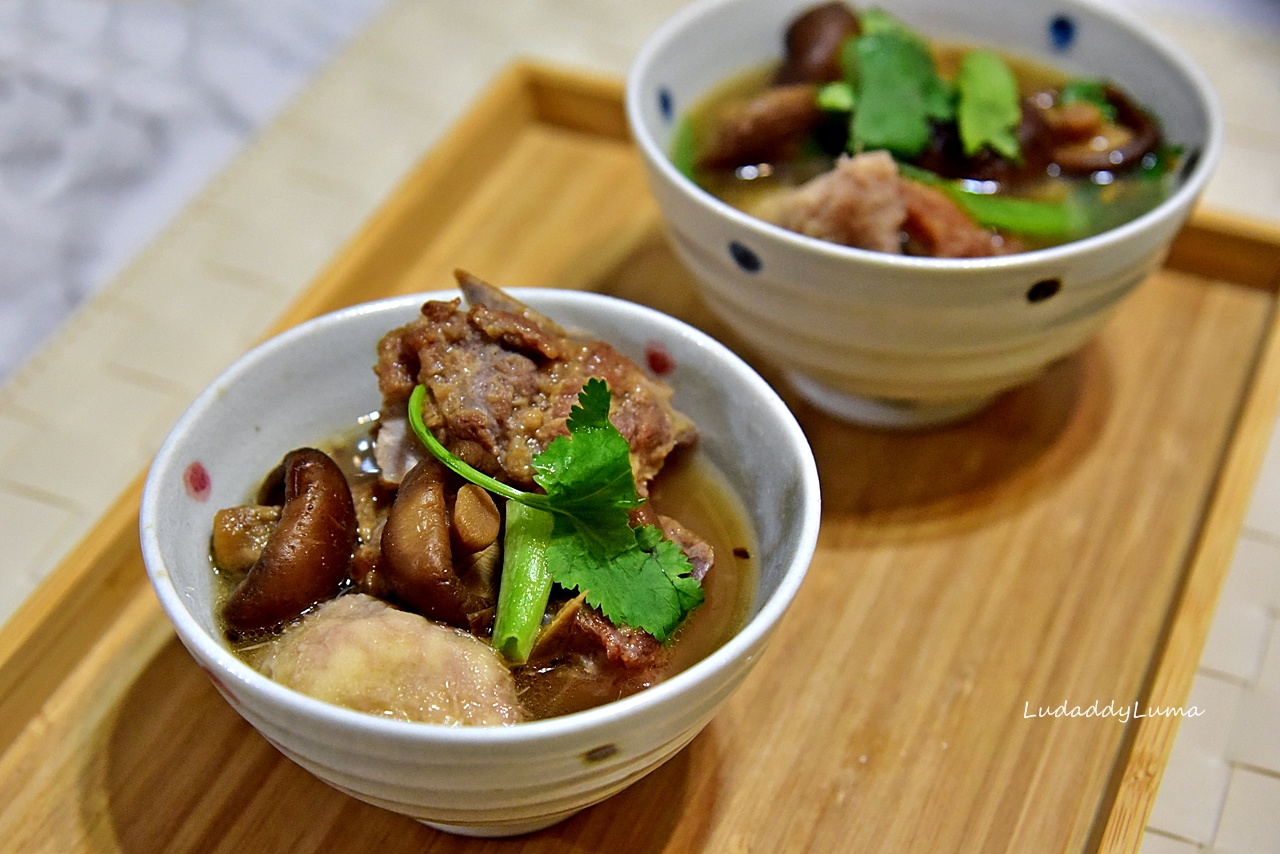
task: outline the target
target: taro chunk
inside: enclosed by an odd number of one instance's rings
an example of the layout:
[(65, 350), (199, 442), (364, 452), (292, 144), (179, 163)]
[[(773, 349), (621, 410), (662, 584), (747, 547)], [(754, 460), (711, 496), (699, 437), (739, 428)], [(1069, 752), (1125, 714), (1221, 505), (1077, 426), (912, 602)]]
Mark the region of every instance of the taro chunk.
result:
[(420, 616), (396, 609), (365, 594), (351, 594), (329, 601), (277, 638), (258, 666), (261, 671), (275, 681), (307, 695), (355, 710), (394, 719), (454, 725), (511, 724), (523, 719), (512, 676), (491, 646), (468, 633), (433, 623)]

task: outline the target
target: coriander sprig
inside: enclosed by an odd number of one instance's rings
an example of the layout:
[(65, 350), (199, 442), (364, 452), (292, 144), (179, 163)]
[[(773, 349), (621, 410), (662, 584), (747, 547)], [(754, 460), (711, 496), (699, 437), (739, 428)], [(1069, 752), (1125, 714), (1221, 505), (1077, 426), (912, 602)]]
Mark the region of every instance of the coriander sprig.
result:
[[(636, 491), (628, 442), (608, 420), (610, 393), (606, 382), (591, 378), (582, 390), (566, 424), (570, 435), (557, 437), (533, 459), (534, 479), (546, 494), (526, 492), (481, 473), (449, 452), (424, 426), (420, 412), (427, 393), (425, 386), (416, 387), (409, 401), (409, 424), (432, 455), (461, 477), (524, 507), (551, 515), (550, 531), (540, 515), (518, 514), (520, 547), (506, 550), (501, 583), (519, 588), (500, 592), (494, 638), (495, 646), (513, 661), (523, 661), (532, 645), (549, 593), (544, 573), (563, 588), (586, 593), (586, 601), (618, 625), (643, 629), (664, 643), (705, 596), (686, 555), (654, 526), (631, 527), (629, 512), (642, 503)], [(535, 571), (518, 564), (535, 554)]]

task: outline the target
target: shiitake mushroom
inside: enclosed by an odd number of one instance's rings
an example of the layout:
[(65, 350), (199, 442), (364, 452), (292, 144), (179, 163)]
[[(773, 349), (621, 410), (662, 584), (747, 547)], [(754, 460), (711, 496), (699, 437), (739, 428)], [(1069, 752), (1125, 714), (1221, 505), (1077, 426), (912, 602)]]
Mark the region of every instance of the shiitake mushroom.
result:
[(308, 447), (288, 452), (276, 471), (266, 479), (268, 484), (283, 482), (283, 505), (278, 523), (268, 536), (262, 552), (241, 583), (233, 591), (222, 608), (227, 628), (245, 634), (266, 630), (295, 617), (313, 605), (337, 594), (345, 581), (357, 533), (355, 512), (350, 490), (341, 469), (325, 453)]
[(1116, 87), (1108, 85), (1103, 88), (1103, 95), (1116, 110), (1116, 124), (1108, 127), (1114, 130), (1115, 139), (1104, 135), (1097, 138), (1107, 141), (1102, 145), (1095, 145), (1088, 141), (1070, 141), (1054, 148), (1052, 158), (1065, 175), (1087, 175), (1101, 171), (1120, 172), (1136, 167), (1146, 155), (1155, 149), (1160, 139), (1160, 128), (1145, 112), (1136, 106)]
[[(445, 489), (448, 472), (438, 460), (429, 457), (415, 465), (405, 476), (383, 527), (381, 542), (383, 576), (396, 597), (415, 611), (431, 619), (464, 628), (470, 627), (470, 615), (491, 608), (497, 600), (492, 580), (481, 578), (478, 573), (459, 573), (454, 565), (449, 508)], [(498, 525), (477, 520), (474, 526), (464, 520), (464, 548), (477, 552), (497, 538)], [(465, 507), (470, 501), (483, 502), (477, 495), (463, 497), (464, 515), (473, 512)], [(495, 506), (492, 521), (497, 523)]]
[(860, 19), (842, 2), (830, 2), (813, 8), (796, 18), (789, 26), (785, 34), (786, 59), (774, 78), (775, 85), (799, 83), (821, 83), (842, 79), (841, 51), (846, 40), (861, 33)]

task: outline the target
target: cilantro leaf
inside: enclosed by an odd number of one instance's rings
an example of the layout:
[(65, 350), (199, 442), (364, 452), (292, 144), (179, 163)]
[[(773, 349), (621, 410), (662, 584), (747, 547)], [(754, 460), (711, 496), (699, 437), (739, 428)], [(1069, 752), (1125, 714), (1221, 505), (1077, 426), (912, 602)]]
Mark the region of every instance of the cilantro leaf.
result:
[(697, 153), (696, 134), (694, 124), (686, 114), (675, 127), (672, 146), (672, 162), (679, 172), (689, 179), (694, 180)]
[(930, 121), (947, 121), (955, 115), (952, 96), (946, 85), (938, 76), (929, 49), (916, 37), (891, 30), (858, 37), (852, 45), (857, 75), (857, 109), (852, 122), (851, 144), (855, 152), (870, 149), (886, 149), (901, 156), (910, 157), (920, 154), (931, 138)]
[[(661, 532), (651, 526), (644, 526), (631, 536), (633, 546), (603, 565), (587, 541), (577, 536), (578, 528), (558, 516), (547, 554), (553, 580), (562, 587), (586, 593), (586, 602), (596, 607), (615, 624), (643, 628), (661, 642), (666, 642), (687, 613), (703, 602), (704, 594), (698, 581), (691, 576), (692, 566), (677, 545), (661, 538)], [(640, 547), (641, 538), (655, 545), (649, 549)]]
[(582, 538), (593, 542), (601, 556), (611, 557), (632, 547), (635, 541), (627, 513), (641, 503), (636, 492), (628, 442), (608, 420), (610, 394), (607, 385), (599, 379), (590, 379), (579, 396), (579, 404), (572, 408), (567, 424), (571, 435), (558, 437), (533, 459), (534, 479), (546, 492), (550, 508), (571, 520)]
[(862, 35), (875, 35), (885, 33), (892, 33), (904, 36), (918, 41), (922, 46), (926, 44), (924, 39), (909, 27), (906, 23), (880, 7), (870, 7), (860, 12), (858, 16)]
[(1106, 85), (1103, 81), (1094, 79), (1074, 79), (1065, 84), (1059, 92), (1057, 100), (1058, 105), (1064, 106), (1077, 102), (1089, 103), (1098, 108), (1106, 122), (1114, 123), (1117, 119), (1117, 109), (1106, 96)]
[(1021, 121), (1021, 112), (1017, 82), (1004, 60), (995, 52), (987, 50), (973, 50), (963, 56), (956, 80), (958, 96), (957, 125), (966, 156), (973, 156), (986, 146), (1009, 160), (1021, 161), (1020, 144), (1015, 132)]
[(856, 102), (856, 94), (854, 88), (847, 82), (842, 80), (824, 84), (819, 88), (816, 98), (819, 109), (828, 112), (850, 112), (854, 109)]

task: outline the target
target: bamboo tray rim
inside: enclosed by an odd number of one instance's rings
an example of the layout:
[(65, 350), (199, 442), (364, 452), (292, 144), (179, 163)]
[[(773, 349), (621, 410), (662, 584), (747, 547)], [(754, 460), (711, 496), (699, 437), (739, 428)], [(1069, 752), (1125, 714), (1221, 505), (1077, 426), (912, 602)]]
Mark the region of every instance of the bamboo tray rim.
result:
[[(5, 751), (60, 683), (116, 619), (123, 604), (148, 582), (138, 572), (138, 511), (145, 469), (0, 629), (0, 753)], [(1184, 576), (1141, 692), (1150, 705), (1180, 705), (1186, 699), (1280, 404), (1280, 335), (1275, 304), (1240, 408)], [(461, 158), (491, 155), (533, 122), (629, 142), (622, 106), (623, 82), (530, 62), (518, 62), (505, 71), (398, 188), (424, 182), (450, 189), (452, 165)], [(1280, 292), (1280, 226), (1204, 209), (1197, 210), (1176, 240), (1165, 267), (1271, 292)], [(1137, 850), (1177, 728), (1177, 718), (1152, 717), (1127, 728), (1124, 742), (1088, 849), (1109, 852)], [(401, 192), (397, 191), (272, 327), (267, 337), (332, 308), (344, 282), (376, 252), (387, 250), (379, 239), (404, 212)], [(499, 121), (508, 126), (506, 139), (491, 139)]]

